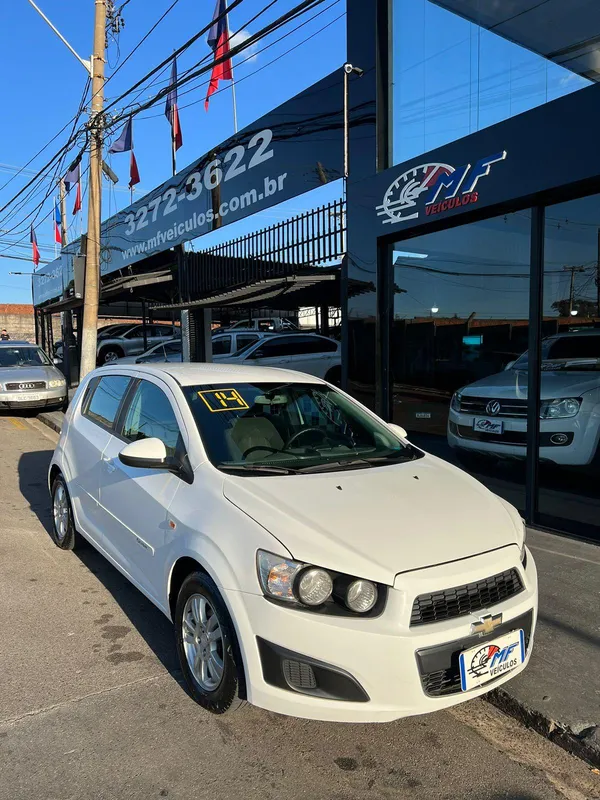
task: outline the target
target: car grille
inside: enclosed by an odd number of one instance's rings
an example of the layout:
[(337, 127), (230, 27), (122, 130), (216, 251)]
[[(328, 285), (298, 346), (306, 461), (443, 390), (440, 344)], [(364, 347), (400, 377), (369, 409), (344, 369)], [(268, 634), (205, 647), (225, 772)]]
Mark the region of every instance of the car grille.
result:
[[(438, 697), (460, 693), (461, 689), (459, 659), (460, 653), (478, 644), (483, 644), (490, 642), (506, 633), (520, 629), (524, 630), (525, 647), (528, 653), (533, 626), (533, 613), (529, 611), (523, 615), (503, 623), (491, 634), (484, 636), (471, 635), (461, 639), (417, 651), (417, 664), (423, 689), (426, 695), (433, 697)], [(491, 683), (498, 679), (492, 679)]]
[(31, 391), (35, 390), (46, 389), (46, 383), (43, 381), (26, 381), (18, 383), (16, 382), (6, 383), (6, 391)]
[(497, 604), (521, 592), (524, 588), (518, 572), (513, 568), (483, 580), (437, 592), (419, 595), (413, 603), (410, 624), (415, 625), (426, 624), (450, 619), (465, 615)]
[[(527, 417), (527, 399), (499, 399), (462, 395), (460, 402), (460, 412), (476, 415), (484, 415), (498, 417), (523, 418)], [(488, 410), (488, 406), (494, 403), (499, 403), (499, 409), (492, 413)]]

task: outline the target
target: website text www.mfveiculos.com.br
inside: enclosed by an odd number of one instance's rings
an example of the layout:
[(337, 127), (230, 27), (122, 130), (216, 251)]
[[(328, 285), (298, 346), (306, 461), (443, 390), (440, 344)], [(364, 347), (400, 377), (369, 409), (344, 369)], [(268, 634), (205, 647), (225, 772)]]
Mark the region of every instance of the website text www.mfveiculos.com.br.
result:
[[(186, 234), (193, 234), (196, 230), (200, 236), (201, 229), (215, 221), (239, 210), (247, 208), (283, 190), (283, 185), (288, 173), (284, 173), (275, 179), (264, 177), (264, 191), (260, 192), (253, 188), (238, 196), (234, 196), (228, 201), (222, 202), (217, 210), (210, 209), (205, 212), (195, 212), (185, 220), (175, 223), (168, 228), (158, 232), (153, 236), (121, 252), (123, 260), (155, 251), (162, 246), (180, 239)], [(195, 237), (190, 235), (190, 239)]]

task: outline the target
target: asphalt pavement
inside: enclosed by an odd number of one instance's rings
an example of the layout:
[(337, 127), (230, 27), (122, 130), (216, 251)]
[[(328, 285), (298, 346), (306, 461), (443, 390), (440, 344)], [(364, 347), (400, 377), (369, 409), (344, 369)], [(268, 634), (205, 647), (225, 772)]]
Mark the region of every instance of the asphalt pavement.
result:
[(170, 623), (91, 547), (78, 554), (59, 552), (48, 536), (50, 521), (45, 473), (57, 436), (34, 420), (0, 417), (0, 680), (0, 800), (90, 798), (113, 800), (208, 798), (346, 800), (412, 798), (420, 800), (589, 800), (600, 797), (600, 778), (585, 764), (483, 701), (473, 701), (447, 712), (380, 725), (347, 725), (311, 722), (274, 715), (249, 706), (231, 716), (213, 717), (195, 705), (181, 686)]

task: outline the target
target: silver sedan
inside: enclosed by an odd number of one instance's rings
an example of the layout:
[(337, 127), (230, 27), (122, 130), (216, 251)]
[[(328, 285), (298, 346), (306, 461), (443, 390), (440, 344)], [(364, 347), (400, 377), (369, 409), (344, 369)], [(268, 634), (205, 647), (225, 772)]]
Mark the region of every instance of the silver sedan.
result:
[(64, 376), (53, 364), (41, 348), (36, 345), (25, 342), (0, 342), (0, 409), (17, 409), (51, 407), (61, 407), (67, 403), (67, 384)]

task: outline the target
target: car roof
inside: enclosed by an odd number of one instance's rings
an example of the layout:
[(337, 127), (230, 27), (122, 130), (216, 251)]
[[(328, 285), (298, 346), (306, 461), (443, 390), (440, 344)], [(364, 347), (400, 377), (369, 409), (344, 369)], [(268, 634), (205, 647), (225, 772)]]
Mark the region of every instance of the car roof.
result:
[(302, 373), (290, 370), (275, 368), (224, 363), (162, 363), (158, 364), (125, 364), (121, 367), (117, 364), (110, 367), (105, 366), (97, 370), (96, 374), (107, 375), (109, 368), (112, 375), (116, 372), (123, 374), (146, 374), (158, 377), (169, 375), (182, 386), (197, 385), (207, 385), (229, 383), (255, 383), (274, 382), (325, 383), (321, 379)]
[(38, 347), (38, 345), (34, 343), (31, 343), (25, 340), (0, 340), (0, 347), (14, 347), (15, 345), (19, 346), (26, 345), (32, 347)]
[(561, 332), (552, 335), (548, 337), (548, 339), (565, 338), (574, 338), (580, 336), (600, 336), (600, 328), (593, 328), (589, 329), (584, 329), (575, 331)]

